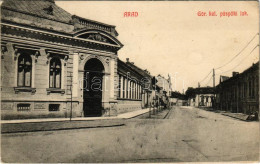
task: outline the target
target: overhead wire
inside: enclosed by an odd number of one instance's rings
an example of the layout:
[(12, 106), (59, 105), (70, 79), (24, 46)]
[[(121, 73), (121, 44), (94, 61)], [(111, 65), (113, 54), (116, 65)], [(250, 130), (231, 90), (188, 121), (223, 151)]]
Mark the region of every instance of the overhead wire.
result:
[(212, 71), (210, 71), (208, 75), (207, 73), (207, 77), (206, 75), (205, 78), (199, 82), (201, 83), (210, 75)]
[(207, 82), (205, 86), (209, 86), (208, 85), (211, 81), (213, 77), (211, 77), (208, 82)]
[(217, 74), (223, 74), (233, 70), (241, 64), (246, 58), (252, 54), (252, 52), (260, 45), (256, 45), (250, 53), (246, 56), (245, 55), (245, 59), (244, 57), (242, 61), (241, 59), (241, 62), (238, 62), (240, 63), (231, 69), (230, 70), (219, 73)]
[(255, 34), (257, 35), (254, 35), (252, 39), (247, 43), (245, 47), (242, 48), (240, 52), (233, 57), (233, 58), (223, 65), (215, 69), (216, 70), (221, 68), (225, 66), (231, 62), (243, 52), (248, 46), (255, 38), (258, 34), (259, 36), (259, 33)]

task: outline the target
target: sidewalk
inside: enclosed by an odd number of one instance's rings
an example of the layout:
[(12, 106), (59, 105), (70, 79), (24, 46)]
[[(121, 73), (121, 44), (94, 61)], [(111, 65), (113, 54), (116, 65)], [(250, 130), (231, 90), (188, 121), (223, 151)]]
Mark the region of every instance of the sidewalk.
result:
[[(145, 108), (147, 109), (143, 109), (131, 112), (119, 114), (118, 116), (106, 117), (80, 117), (72, 118), (72, 121), (85, 121), (102, 120), (120, 119), (129, 119), (143, 114), (149, 112), (149, 108)], [(28, 123), (45, 122), (55, 122), (64, 121), (68, 121), (71, 119), (69, 118), (41, 118), (37, 119), (32, 119), (14, 120), (1, 120), (1, 124), (7, 124), (16, 123), (14, 124), (21, 123)]]
[(38, 119), (16, 120), (2, 120), (1, 123), (1, 134), (10, 133), (35, 132), (44, 131), (49, 131), (66, 130), (77, 129), (98, 128), (113, 127), (124, 126), (124, 119), (129, 119), (146, 113), (149, 112), (149, 109), (141, 109), (143, 110), (139, 110), (127, 113), (119, 114), (118, 116), (112, 117), (90, 117), (72, 118), (72, 121), (69, 120), (69, 118), (60, 118)]
[(215, 110), (211, 108), (212, 109), (208, 110), (205, 108), (198, 108), (206, 111), (208, 111), (218, 113), (222, 115), (230, 117), (244, 121), (250, 121), (251, 117), (250, 119), (250, 115), (245, 114), (241, 113), (232, 113), (228, 111)]
[(241, 120), (246, 121), (250, 120), (249, 119), (249, 115), (248, 115), (241, 113), (221, 113), (222, 115), (227, 116)]

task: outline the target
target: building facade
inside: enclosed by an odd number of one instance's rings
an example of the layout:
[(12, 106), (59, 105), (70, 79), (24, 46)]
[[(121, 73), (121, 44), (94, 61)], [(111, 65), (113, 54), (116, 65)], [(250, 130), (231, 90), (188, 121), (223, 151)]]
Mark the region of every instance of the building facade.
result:
[(129, 62), (129, 59), (127, 59), (127, 62), (124, 62), (119, 59), (118, 60), (118, 84), (117, 88), (118, 92), (117, 96), (118, 108), (118, 113), (123, 113), (140, 109), (145, 108), (147, 108), (149, 105), (151, 93), (151, 78), (150, 74), (146, 71), (141, 69), (132, 63)]
[(211, 87), (199, 87), (201, 88), (189, 89), (188, 89), (190, 93), (188, 95), (186, 91), (186, 93), (188, 97), (188, 104), (189, 106), (200, 107), (213, 107), (215, 99), (215, 89)]
[(156, 90), (159, 98), (160, 104), (164, 105), (166, 108), (167, 104), (168, 106), (170, 102), (171, 90), (172, 92), (171, 84), (171, 80), (170, 75), (167, 80), (166, 78), (159, 74), (160, 75), (156, 76)]
[(229, 78), (227, 78), (223, 81), (217, 86), (216, 109), (221, 110), (233, 112), (237, 113), (252, 114), (259, 111), (259, 62), (257, 63), (252, 65), (252, 66), (241, 73), (235, 72), (233, 72), (233, 76)]
[(188, 103), (187, 96), (185, 95), (180, 93), (180, 92), (173, 91), (172, 90), (171, 95), (169, 99), (171, 107), (172, 106), (174, 105), (179, 106), (187, 106), (187, 101)]
[(54, 0), (39, 0), (35, 1), (29, 0), (4, 0), (1, 7), (1, 85), (1, 113), (2, 119), (19, 119), (34, 118), (57, 117), (81, 117), (104, 116), (114, 116), (118, 114), (132, 111), (148, 107), (150, 103), (152, 89), (151, 82), (152, 77), (147, 70), (143, 70), (128, 60), (125, 63), (118, 58), (118, 51), (124, 46), (117, 38), (118, 34), (114, 26), (72, 15), (55, 4)]
[(72, 15), (59, 7), (55, 4), (54, 0), (39, 0), (35, 1), (27, 0), (22, 1), (12, 0), (4, 0), (1, 7), (1, 110), (2, 119), (9, 119), (49, 117), (69, 117), (69, 115), (78, 116), (100, 116), (115, 115), (117, 112), (117, 92), (114, 86), (117, 80), (117, 51), (124, 46), (117, 39), (118, 34), (114, 26), (98, 22)]

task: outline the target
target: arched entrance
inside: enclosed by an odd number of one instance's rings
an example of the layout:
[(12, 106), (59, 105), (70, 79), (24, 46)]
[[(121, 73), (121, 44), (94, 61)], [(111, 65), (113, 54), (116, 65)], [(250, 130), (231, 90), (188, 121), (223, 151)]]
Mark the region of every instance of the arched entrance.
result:
[(84, 85), (83, 96), (84, 102), (83, 106), (84, 116), (94, 117), (95, 116), (101, 116), (103, 107), (102, 106), (102, 83), (103, 81), (104, 67), (103, 65), (98, 59), (94, 58), (87, 61), (84, 68)]

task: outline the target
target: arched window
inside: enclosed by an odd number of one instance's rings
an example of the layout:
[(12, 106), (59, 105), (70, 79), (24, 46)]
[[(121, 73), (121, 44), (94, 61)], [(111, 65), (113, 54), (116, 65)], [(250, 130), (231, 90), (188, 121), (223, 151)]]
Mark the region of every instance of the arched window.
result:
[(17, 83), (18, 81), (18, 86), (23, 87), (31, 87), (32, 68), (32, 60), (30, 56), (30, 55), (25, 54), (21, 54), (18, 59), (18, 76)]
[(60, 59), (59, 59), (55, 57), (51, 59), (50, 64), (50, 71), (49, 84), (50, 88), (61, 88), (61, 64)]

